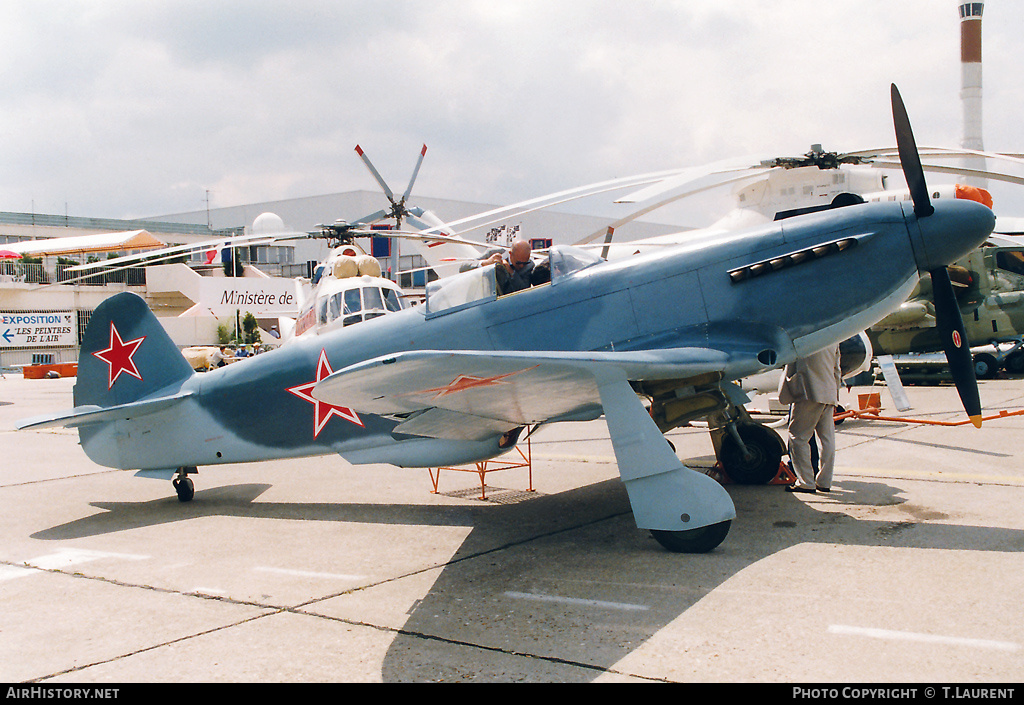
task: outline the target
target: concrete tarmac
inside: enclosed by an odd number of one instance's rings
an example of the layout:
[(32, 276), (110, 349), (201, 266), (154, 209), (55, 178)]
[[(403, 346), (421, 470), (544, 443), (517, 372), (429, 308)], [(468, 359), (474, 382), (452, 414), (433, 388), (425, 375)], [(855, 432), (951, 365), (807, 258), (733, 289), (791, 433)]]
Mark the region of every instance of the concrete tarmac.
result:
[[(427, 470), (350, 465), (337, 456), (201, 468), (193, 502), (179, 503), (169, 483), (96, 466), (80, 450), (74, 430), (16, 432), (16, 420), (70, 407), (73, 379), (27, 380), (10, 373), (0, 384), (0, 681), (49, 683), (226, 682), (702, 682), (979, 684), (1020, 682), (1024, 671), (1024, 415), (986, 421), (983, 428), (851, 419), (839, 425), (836, 482), (830, 494), (796, 495), (777, 485), (727, 486), (739, 513), (723, 545), (707, 555), (669, 554), (634, 524), (603, 421), (542, 428), (531, 440), (533, 491), (525, 468), (489, 473), (484, 501), (476, 474), (443, 471), (435, 494)], [(909, 386), (913, 420), (963, 420), (954, 388)], [(705, 429), (688, 427), (668, 434), (684, 462), (698, 469), (714, 465), (712, 445)], [(1024, 381), (1003, 379), (980, 382), (986, 413), (1024, 409)], [(844, 396), (856, 408), (856, 393), (881, 391), (884, 415), (898, 415), (883, 386)]]

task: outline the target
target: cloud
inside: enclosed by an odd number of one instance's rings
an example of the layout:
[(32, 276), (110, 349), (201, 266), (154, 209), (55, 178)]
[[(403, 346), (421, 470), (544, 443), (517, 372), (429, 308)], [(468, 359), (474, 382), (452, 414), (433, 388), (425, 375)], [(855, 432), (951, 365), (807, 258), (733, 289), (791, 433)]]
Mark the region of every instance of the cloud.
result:
[[(0, 66), (6, 91), (0, 98), (0, 150), (4, 155), (2, 209), (55, 212), (120, 217), (201, 210), (208, 195), (214, 207), (376, 187), (352, 151), (360, 143), (395, 188), (404, 188), (421, 143), (430, 147), (416, 191), (427, 196), (506, 203), (603, 179), (746, 154), (800, 154), (817, 141), (827, 149), (846, 150), (893, 143), (887, 84), (895, 80), (902, 88), (921, 143), (957, 144), (960, 136), (959, 25), (954, 2), (942, 7), (930, 0), (838, 2), (736, 0), (724, 3), (583, 1), (488, 3), (465, 0), (374, 2), (42, 2), (6, 4), (0, 11)], [(1012, 149), (1021, 107), (1013, 53), (1022, 22), (1020, 8), (991, 2), (986, 9), (986, 143)]]

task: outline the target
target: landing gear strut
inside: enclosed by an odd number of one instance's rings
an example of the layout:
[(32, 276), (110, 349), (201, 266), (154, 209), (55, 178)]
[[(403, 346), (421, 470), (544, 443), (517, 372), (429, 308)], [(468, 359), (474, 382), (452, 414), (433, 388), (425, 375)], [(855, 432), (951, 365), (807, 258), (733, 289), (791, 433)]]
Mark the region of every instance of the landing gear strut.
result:
[(766, 484), (772, 481), (778, 474), (782, 456), (786, 453), (785, 443), (775, 430), (754, 421), (742, 406), (731, 406), (708, 417), (712, 438), (721, 467), (729, 478), (738, 484)]
[(783, 447), (777, 434), (770, 428), (754, 423), (730, 424), (727, 428), (727, 434), (723, 437), (720, 452), (720, 461), (725, 472), (737, 484), (768, 484), (778, 473), (783, 451)]
[(782, 456), (786, 453), (785, 443), (773, 429), (756, 422), (742, 405), (747, 396), (734, 385), (720, 384), (720, 375), (685, 380), (691, 388), (688, 394), (678, 395), (678, 389), (684, 386), (680, 380), (657, 383), (638, 383), (636, 389), (638, 393), (651, 398), (650, 415), (662, 433), (701, 417), (706, 418), (717, 458), (725, 474), (734, 482), (741, 484), (768, 484), (778, 475)]
[(172, 479), (172, 485), (176, 492), (180, 502), (188, 502), (192, 500), (195, 492), (194, 488), (194, 484), (188, 476), (190, 474), (197, 474), (199, 470), (195, 467), (178, 467), (176, 476)]

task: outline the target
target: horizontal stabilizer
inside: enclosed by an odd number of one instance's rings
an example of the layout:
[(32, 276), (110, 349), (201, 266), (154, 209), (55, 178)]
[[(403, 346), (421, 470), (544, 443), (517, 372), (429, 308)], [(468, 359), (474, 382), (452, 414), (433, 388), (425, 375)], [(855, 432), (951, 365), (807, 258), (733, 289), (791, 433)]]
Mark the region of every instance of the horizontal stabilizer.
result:
[(165, 409), (192, 395), (194, 393), (190, 391), (158, 398), (127, 403), (112, 407), (102, 407), (95, 405), (84, 405), (53, 415), (38, 416), (21, 420), (16, 425), (16, 430), (34, 430), (50, 428), (67, 427), (74, 428), (94, 423), (108, 422), (120, 419), (136, 418)]

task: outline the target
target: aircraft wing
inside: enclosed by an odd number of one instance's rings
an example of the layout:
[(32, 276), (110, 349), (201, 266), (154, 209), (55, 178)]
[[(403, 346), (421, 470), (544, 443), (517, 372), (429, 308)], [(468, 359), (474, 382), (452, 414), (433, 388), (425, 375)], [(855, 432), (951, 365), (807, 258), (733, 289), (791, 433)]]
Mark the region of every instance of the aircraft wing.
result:
[(597, 379), (606, 372), (630, 379), (660, 377), (684, 378), (725, 369), (730, 357), (725, 353), (703, 347), (653, 351), (568, 353), (564, 352), (414, 351), (377, 358), (339, 370), (316, 385), (311, 395), (327, 403), (369, 413), (394, 416), (403, 419), (394, 432), (428, 437), (480, 441), (520, 426), (550, 421), (595, 419), (603, 413)]

